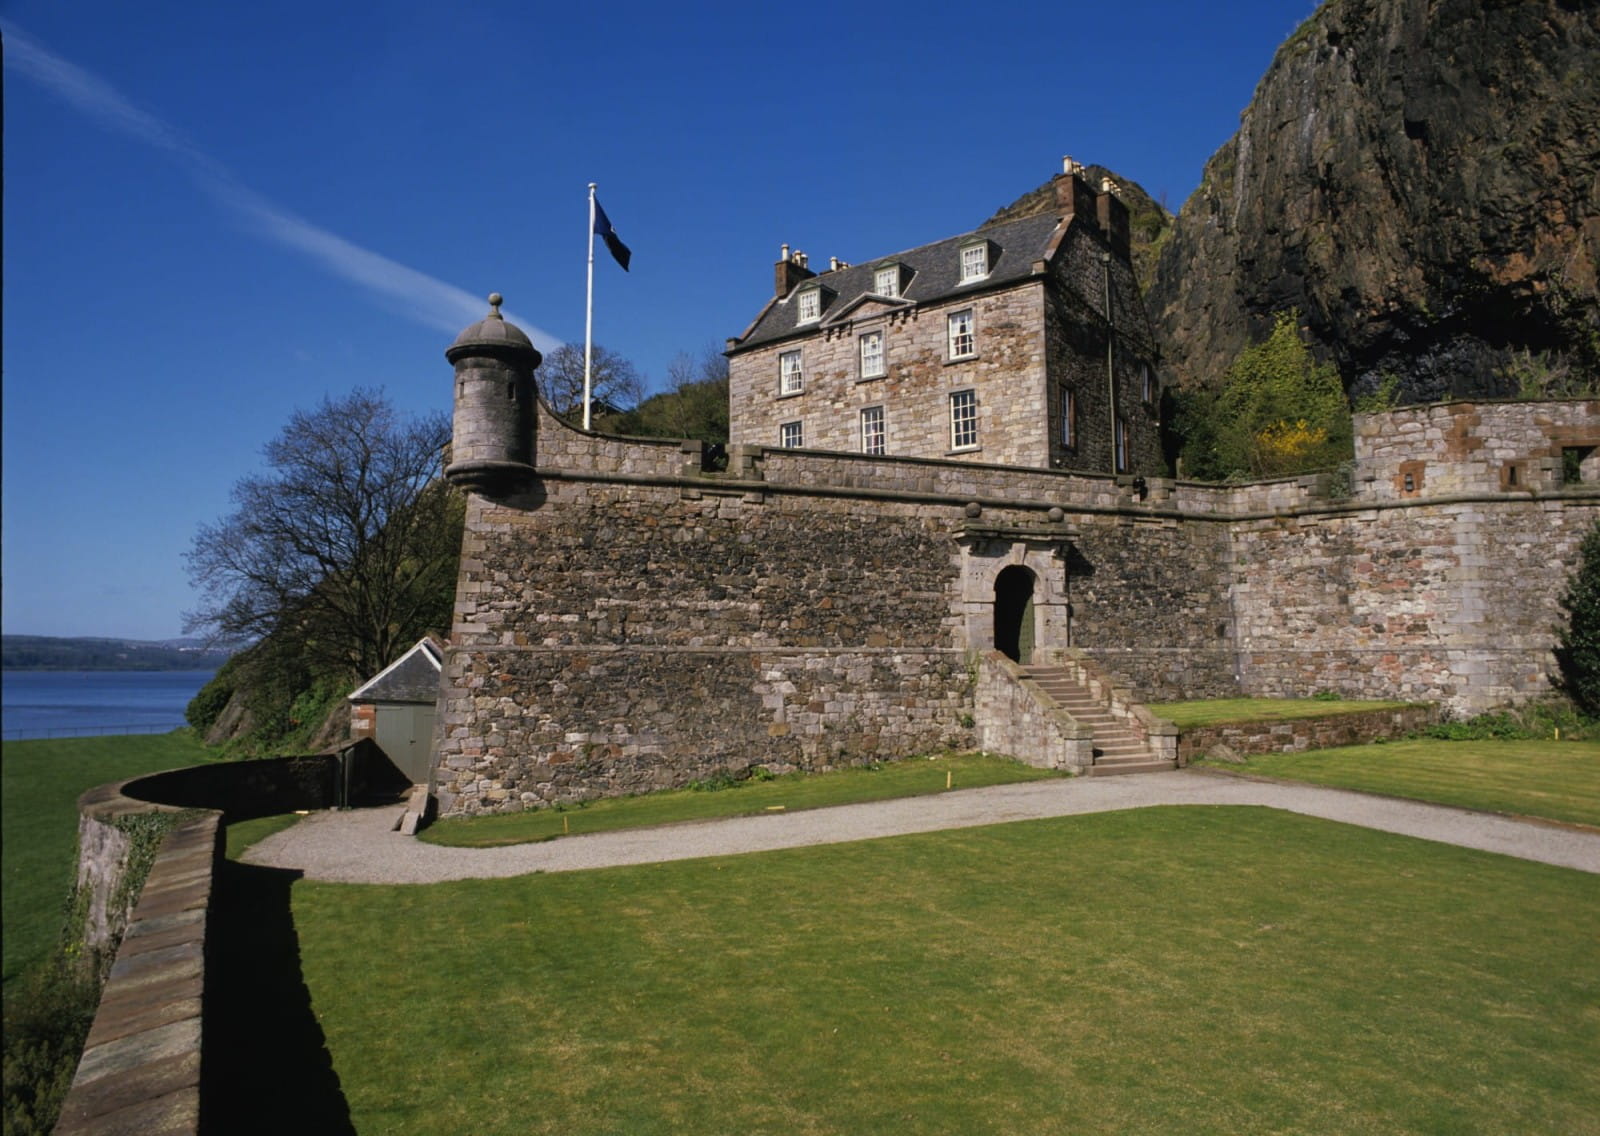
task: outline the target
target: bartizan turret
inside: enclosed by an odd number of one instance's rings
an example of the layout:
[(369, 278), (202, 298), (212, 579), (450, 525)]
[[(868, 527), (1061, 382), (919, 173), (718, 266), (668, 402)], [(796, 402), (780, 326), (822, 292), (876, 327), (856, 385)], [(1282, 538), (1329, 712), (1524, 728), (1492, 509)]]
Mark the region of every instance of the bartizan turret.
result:
[(463, 330), (445, 354), (455, 368), (455, 384), (451, 460), (445, 471), (448, 480), (464, 489), (490, 496), (506, 495), (527, 485), (533, 479), (536, 450), (534, 373), (542, 357), (525, 333), (500, 315), (501, 294), (489, 295), (491, 310), (485, 318)]

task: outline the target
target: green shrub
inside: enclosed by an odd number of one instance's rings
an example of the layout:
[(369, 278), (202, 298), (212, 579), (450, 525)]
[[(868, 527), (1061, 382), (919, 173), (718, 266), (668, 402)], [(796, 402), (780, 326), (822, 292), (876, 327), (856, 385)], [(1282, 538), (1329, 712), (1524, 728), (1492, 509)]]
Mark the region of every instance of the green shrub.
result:
[(185, 712), (186, 722), (202, 736), (217, 721), (237, 688), (238, 670), (234, 659), (230, 658), (188, 703)]
[(98, 1004), (99, 986), (92, 976), (77, 974), (74, 969), (59, 962), (34, 971), (18, 982), (15, 992), (8, 988), (4, 1012), (4, 1053), (3, 1058), (4, 1136), (20, 1136), (50, 1132), (72, 1079)]
[(1502, 711), (1479, 715), (1471, 719), (1443, 722), (1426, 727), (1423, 731), (1424, 736), (1455, 741), (1509, 739), (1526, 738), (1530, 736), (1523, 724), (1509, 712)]
[(1600, 736), (1600, 722), (1585, 716), (1571, 704), (1560, 698), (1507, 710), (1495, 711), (1464, 720), (1437, 723), (1421, 730), (1421, 736), (1456, 741), (1505, 740), (1536, 740), (1551, 739), (1556, 736), (1571, 740), (1582, 740)]

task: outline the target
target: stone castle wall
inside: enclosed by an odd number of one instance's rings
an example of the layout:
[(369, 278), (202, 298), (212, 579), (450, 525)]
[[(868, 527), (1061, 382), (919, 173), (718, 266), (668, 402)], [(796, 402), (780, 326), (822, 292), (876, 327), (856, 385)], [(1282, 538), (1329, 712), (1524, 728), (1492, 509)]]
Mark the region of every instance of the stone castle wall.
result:
[[(817, 768), (970, 744), (977, 653), (993, 647), (993, 584), (1001, 569), (1019, 564), (1036, 575), (1038, 647), (1078, 647), (1150, 698), (1340, 693), (1436, 701), (1461, 714), (1547, 692), (1559, 596), (1584, 531), (1600, 517), (1600, 492), (1592, 481), (1534, 491), (1471, 491), (1467, 471), (1481, 450), (1428, 452), (1428, 494), (1392, 499), (1382, 491), (1411, 452), (1365, 424), (1353, 490), (1316, 475), (1233, 488), (977, 464), (734, 446), (726, 474), (700, 474), (698, 446), (607, 438), (569, 429), (540, 409), (538, 479), (518, 496), (470, 499), (457, 609), (443, 683), (435, 785), (444, 811), (505, 810), (672, 785), (752, 765)], [(1525, 445), (1548, 449), (1552, 429), (1581, 440), (1597, 423), (1584, 404), (1536, 404), (1546, 423)], [(1461, 405), (1396, 412), (1395, 423), (1477, 417), (1491, 432), (1510, 411)]]

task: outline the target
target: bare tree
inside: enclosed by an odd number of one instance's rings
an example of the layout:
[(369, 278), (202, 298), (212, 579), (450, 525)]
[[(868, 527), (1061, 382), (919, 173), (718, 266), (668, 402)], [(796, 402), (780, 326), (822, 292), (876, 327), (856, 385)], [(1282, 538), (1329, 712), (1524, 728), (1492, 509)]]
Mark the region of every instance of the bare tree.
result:
[[(541, 394), (554, 412), (567, 421), (581, 424), (583, 411), (584, 365), (583, 345), (567, 343), (546, 355), (536, 373), (536, 380)], [(592, 349), (591, 386), (593, 406), (596, 413), (613, 413), (630, 409), (644, 396), (644, 382), (631, 361), (596, 343)]]
[(640, 403), (634, 412), (623, 417), (618, 427), (625, 432), (699, 439), (715, 444), (727, 442), (728, 433), (728, 359), (717, 346), (708, 344), (697, 357), (681, 352), (667, 365), (667, 389)]
[(274, 640), (276, 648), (293, 650), (319, 669), (360, 677), (374, 673), (421, 635), (448, 624), (460, 538), (461, 497), (436, 475), (450, 426), (443, 413), (413, 419), (400, 415), (381, 392), (359, 389), (343, 399), (326, 399), (312, 411), (296, 411), (280, 435), (264, 448), (269, 472), (240, 480), (232, 489), (233, 513), (200, 529), (187, 556), (189, 575), (204, 597), (202, 607), (187, 616), (187, 630), (204, 629), (231, 641)]

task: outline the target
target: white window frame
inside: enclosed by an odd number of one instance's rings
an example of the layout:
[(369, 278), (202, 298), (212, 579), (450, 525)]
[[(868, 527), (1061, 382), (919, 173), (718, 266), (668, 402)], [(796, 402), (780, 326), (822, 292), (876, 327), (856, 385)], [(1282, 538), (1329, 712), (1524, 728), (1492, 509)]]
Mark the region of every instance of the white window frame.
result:
[(979, 443), (976, 390), (971, 387), (949, 393), (950, 434), (952, 451), (977, 449)]
[(1069, 387), (1063, 387), (1061, 394), (1061, 444), (1067, 448), (1075, 448), (1077, 444), (1076, 427), (1076, 400), (1073, 390)]
[(947, 320), (948, 359), (955, 360), (976, 357), (976, 342), (974, 309), (968, 308), (957, 312), (950, 313)]
[(1115, 434), (1114, 443), (1116, 472), (1121, 473), (1127, 472), (1129, 467), (1128, 456), (1128, 425), (1127, 420), (1123, 415), (1118, 415), (1115, 422)]
[(1147, 405), (1153, 404), (1155, 400), (1155, 387), (1153, 370), (1149, 362), (1141, 362), (1141, 378), (1142, 402)]
[[(884, 332), (880, 329), (863, 333), (858, 339), (858, 377), (863, 380), (885, 377), (886, 373), (886, 356)], [(869, 341), (876, 344), (876, 354), (869, 356), (868, 347)]]
[(809, 288), (801, 291), (797, 296), (797, 323), (803, 324), (815, 322), (820, 319), (821, 311), (821, 290), (817, 288)]
[(797, 420), (780, 424), (780, 436), (779, 443), (781, 448), (802, 448), (804, 444), (804, 437), (803, 420)]
[(960, 284), (985, 279), (990, 274), (989, 257), (989, 249), (986, 241), (963, 246), (960, 250)]
[(802, 393), (804, 389), (804, 373), (802, 352), (800, 348), (788, 351), (780, 352), (778, 356), (779, 366), (779, 397)]
[(859, 417), (860, 435), (860, 446), (862, 454), (881, 455), (886, 454), (886, 422), (884, 406), (878, 405), (861, 409)]
[[(898, 265), (889, 265), (875, 270), (873, 292), (878, 295), (890, 298), (898, 298), (900, 294), (900, 269)], [(887, 281), (887, 287), (884, 286)]]

